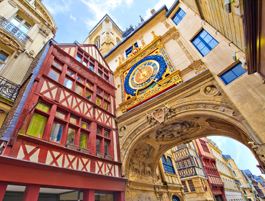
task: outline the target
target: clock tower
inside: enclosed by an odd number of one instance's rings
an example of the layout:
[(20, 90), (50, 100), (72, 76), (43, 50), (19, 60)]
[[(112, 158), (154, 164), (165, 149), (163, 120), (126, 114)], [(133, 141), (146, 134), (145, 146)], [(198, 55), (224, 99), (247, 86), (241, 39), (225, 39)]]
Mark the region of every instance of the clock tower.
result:
[(90, 32), (88, 36), (83, 43), (84, 44), (94, 44), (96, 45), (103, 56), (107, 53), (122, 40), (122, 31), (111, 18), (107, 13)]
[(178, 84), (182, 83), (182, 79), (179, 75), (179, 70), (175, 70), (172, 65), (165, 51), (163, 43), (161, 41), (161, 36), (156, 36), (152, 30), (153, 39), (150, 43), (144, 46), (139, 47), (139, 48), (132, 45), (133, 49), (124, 63), (120, 63), (117, 69), (118, 70), (122, 85), (122, 102), (119, 106), (121, 107), (122, 112), (126, 112), (143, 103)]

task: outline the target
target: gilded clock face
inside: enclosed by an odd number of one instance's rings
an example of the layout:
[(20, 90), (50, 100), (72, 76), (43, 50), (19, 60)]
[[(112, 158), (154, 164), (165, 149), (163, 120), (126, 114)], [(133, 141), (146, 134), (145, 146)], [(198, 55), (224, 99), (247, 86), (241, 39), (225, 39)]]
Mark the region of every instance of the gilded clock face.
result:
[(152, 83), (157, 82), (161, 80), (163, 75), (166, 71), (167, 67), (167, 65), (163, 57), (164, 56), (156, 55), (150, 55), (137, 62), (131, 67), (129, 71), (126, 75), (124, 81), (124, 86), (125, 92), (129, 95), (136, 96), (138, 91), (144, 89), (152, 84)]
[(135, 68), (130, 77), (129, 82), (131, 88), (136, 89), (141, 89), (150, 85), (155, 78), (159, 70), (159, 63), (153, 60), (147, 60)]

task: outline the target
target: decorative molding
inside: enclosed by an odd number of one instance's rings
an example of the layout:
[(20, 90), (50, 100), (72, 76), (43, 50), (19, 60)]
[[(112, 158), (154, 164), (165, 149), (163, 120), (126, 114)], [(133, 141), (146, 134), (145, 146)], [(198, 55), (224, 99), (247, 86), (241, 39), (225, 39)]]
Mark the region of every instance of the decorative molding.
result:
[(167, 29), (171, 28), (171, 25), (167, 22), (167, 18), (165, 16), (161, 21), (165, 26)]
[(39, 24), (37, 25), (39, 29), (39, 33), (41, 33), (45, 38), (49, 35), (51, 31), (44, 25), (43, 24)]
[(17, 4), (12, 0), (8, 0), (8, 2), (12, 7), (17, 8)]
[(189, 59), (191, 63), (196, 61), (195, 60), (195, 59), (192, 55), (187, 49), (183, 43), (180, 39), (179, 37), (173, 39), (176, 40), (179, 45), (187, 57)]
[(0, 41), (3, 42), (3, 43), (11, 48), (16, 51), (19, 50), (22, 52), (23, 50), (24, 52), (25, 46), (25, 45), (18, 40), (15, 36), (13, 36), (8, 32), (3, 29), (0, 28)]

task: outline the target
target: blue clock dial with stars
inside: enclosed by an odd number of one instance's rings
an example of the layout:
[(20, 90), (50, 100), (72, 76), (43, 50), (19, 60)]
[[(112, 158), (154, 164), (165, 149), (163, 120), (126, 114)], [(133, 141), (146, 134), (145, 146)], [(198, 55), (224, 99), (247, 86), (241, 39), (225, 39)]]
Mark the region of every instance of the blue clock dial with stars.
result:
[(163, 57), (159, 55), (152, 55), (146, 57), (132, 66), (125, 78), (124, 85), (126, 93), (130, 95), (136, 95), (137, 91), (146, 87), (147, 87), (155, 81), (156, 82), (160, 81), (162, 79), (162, 75), (166, 72), (167, 67), (166, 62), (165, 62)]

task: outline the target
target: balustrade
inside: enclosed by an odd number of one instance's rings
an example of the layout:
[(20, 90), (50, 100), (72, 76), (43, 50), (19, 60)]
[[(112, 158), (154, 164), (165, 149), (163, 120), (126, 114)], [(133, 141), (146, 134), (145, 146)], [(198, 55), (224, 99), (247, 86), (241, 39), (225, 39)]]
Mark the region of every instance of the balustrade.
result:
[(4, 29), (10, 33), (10, 34), (14, 36), (20, 41), (24, 44), (26, 44), (29, 39), (30, 41), (30, 37), (27, 34), (22, 31), (16, 26), (8, 20), (6, 18), (2, 17), (0, 19), (0, 27)]

